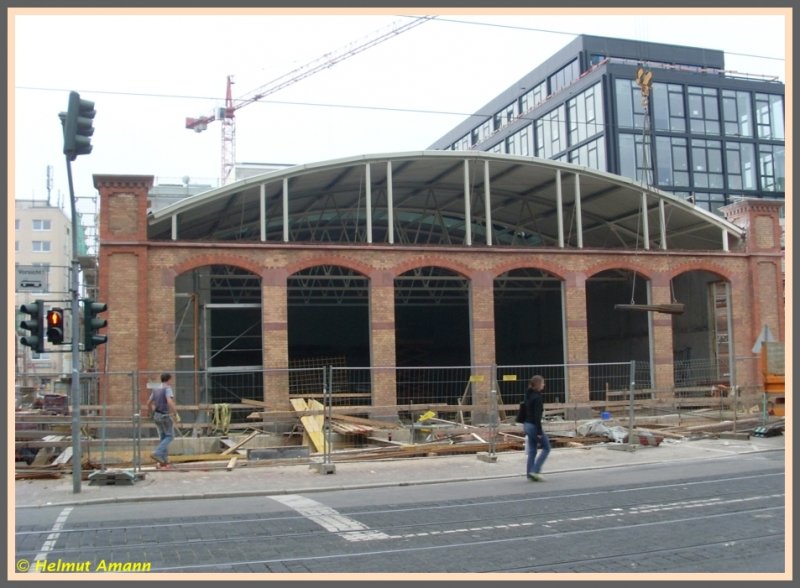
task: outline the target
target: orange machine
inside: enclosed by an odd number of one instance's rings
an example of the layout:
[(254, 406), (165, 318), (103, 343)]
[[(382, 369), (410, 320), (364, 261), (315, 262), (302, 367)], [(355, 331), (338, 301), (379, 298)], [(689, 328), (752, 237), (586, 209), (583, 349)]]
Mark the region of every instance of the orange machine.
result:
[(766, 342), (762, 344), (760, 358), (761, 370), (764, 382), (764, 389), (766, 393), (770, 395), (770, 403), (772, 407), (771, 413), (777, 416), (785, 416), (785, 358), (784, 343), (780, 342)]

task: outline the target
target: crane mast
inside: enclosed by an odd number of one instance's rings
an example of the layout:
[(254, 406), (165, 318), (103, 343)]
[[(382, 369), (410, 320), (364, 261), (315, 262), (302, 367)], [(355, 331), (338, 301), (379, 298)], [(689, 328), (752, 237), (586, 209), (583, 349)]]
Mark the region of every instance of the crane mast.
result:
[(207, 129), (208, 124), (216, 120), (221, 120), (221, 181), (223, 185), (229, 183), (232, 170), (235, 164), (235, 112), (241, 108), (258, 101), (276, 92), (394, 37), (436, 17), (432, 16), (422, 16), (401, 24), (394, 23), (385, 29), (381, 29), (363, 39), (354, 42), (335, 51), (327, 53), (257, 88), (234, 100), (232, 96), (233, 79), (229, 74), (227, 78), (225, 106), (216, 109), (212, 114), (195, 118), (186, 118), (185, 127), (199, 133)]

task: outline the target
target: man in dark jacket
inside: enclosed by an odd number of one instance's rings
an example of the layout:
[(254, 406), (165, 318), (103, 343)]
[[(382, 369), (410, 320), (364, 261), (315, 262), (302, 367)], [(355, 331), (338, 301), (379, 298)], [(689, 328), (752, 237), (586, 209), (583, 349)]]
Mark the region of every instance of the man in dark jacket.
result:
[(542, 392), (545, 381), (541, 375), (534, 375), (530, 380), (525, 396), (526, 410), (526, 419), (524, 423), (524, 429), (526, 436), (528, 451), (526, 467), (526, 473), (529, 480), (538, 482), (543, 480), (540, 474), (542, 466), (548, 457), (551, 448), (549, 439), (542, 428), (542, 418), (544, 410), (544, 400)]

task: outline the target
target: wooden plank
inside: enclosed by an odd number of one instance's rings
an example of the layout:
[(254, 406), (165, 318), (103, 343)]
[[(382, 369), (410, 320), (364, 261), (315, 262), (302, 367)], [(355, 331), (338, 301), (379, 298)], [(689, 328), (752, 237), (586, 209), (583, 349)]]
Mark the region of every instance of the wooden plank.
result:
[(236, 464), (238, 457), (239, 456), (235, 456), (231, 458), (226, 467), (227, 471), (232, 471), (234, 468)]
[(359, 424), (375, 428), (392, 429), (397, 429), (404, 428), (403, 425), (397, 422), (392, 422), (353, 416), (340, 414), (333, 414), (331, 418), (335, 421), (341, 421), (354, 424)]
[(310, 445), (318, 452), (323, 452), (325, 447), (322, 426), (323, 417), (321, 409), (322, 405), (317, 401), (313, 400), (309, 403), (305, 400), (301, 398), (293, 398), (289, 400), (297, 413), (304, 413), (310, 410), (320, 410), (319, 416), (301, 415), (300, 419), (306, 433), (309, 438)]
[(73, 451), (73, 447), (67, 447), (51, 462), (54, 464), (60, 465), (69, 463), (72, 457)]
[(255, 437), (260, 434), (260, 431), (255, 431), (249, 435), (244, 439), (234, 445), (229, 447), (221, 452), (221, 455), (228, 455), (236, 451), (240, 447), (251, 440)]

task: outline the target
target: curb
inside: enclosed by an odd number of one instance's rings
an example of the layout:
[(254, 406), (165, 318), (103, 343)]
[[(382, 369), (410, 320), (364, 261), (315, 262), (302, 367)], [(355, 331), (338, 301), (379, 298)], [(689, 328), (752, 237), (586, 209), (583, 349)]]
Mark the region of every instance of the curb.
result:
[[(400, 481), (344, 484), (334, 486), (232, 491), (219, 491), (191, 494), (170, 494), (139, 496), (96, 498), (81, 500), (67, 500), (43, 504), (15, 505), (18, 510), (34, 508), (131, 503), (161, 501), (199, 500), (210, 499), (269, 496), (292, 494), (304, 494), (362, 489), (429, 485), (524, 477), (523, 473), (507, 473), (503, 474), (430, 479), (417, 481)], [(552, 475), (571, 472), (629, 467), (662, 463), (664, 459), (655, 458), (633, 464), (626, 463), (567, 467), (548, 471), (548, 475)], [(751, 449), (730, 454), (729, 457), (746, 454), (785, 451), (785, 447), (777, 448)], [(719, 455), (709, 456), (690, 456), (678, 458), (671, 461), (718, 459)], [(596, 447), (607, 447), (607, 445), (597, 445)]]

